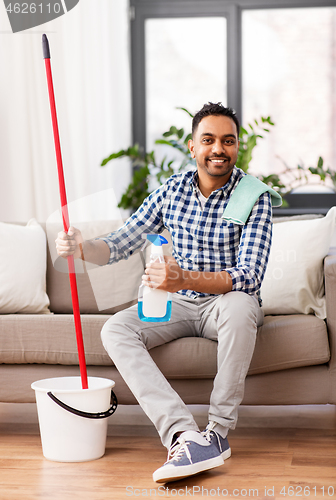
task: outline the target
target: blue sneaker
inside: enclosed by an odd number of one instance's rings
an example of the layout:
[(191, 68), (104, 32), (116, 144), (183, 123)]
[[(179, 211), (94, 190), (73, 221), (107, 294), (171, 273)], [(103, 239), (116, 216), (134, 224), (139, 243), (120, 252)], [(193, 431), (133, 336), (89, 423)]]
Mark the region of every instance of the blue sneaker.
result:
[(153, 481), (161, 483), (178, 480), (222, 465), (224, 461), (219, 452), (217, 447), (199, 433), (195, 431), (184, 431), (177, 439), (169, 449), (167, 462), (153, 473)]
[(215, 426), (216, 426), (216, 422), (210, 421), (205, 430), (201, 433), (203, 437), (205, 437), (211, 444), (215, 445), (220, 453), (223, 460), (228, 459), (231, 455), (231, 449), (229, 445), (227, 437), (223, 438), (219, 433), (214, 430)]

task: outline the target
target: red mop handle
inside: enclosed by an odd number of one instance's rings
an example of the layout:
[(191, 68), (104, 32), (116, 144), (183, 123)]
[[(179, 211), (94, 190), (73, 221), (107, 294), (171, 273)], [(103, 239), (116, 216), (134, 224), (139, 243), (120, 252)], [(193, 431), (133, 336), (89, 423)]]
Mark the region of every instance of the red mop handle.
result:
[[(43, 52), (45, 63), (47, 78), (50, 104), (54, 137), (58, 174), (60, 195), (62, 210), (62, 215), (64, 230), (67, 234), (70, 226), (66, 192), (62, 159), (60, 142), (56, 108), (50, 60), (50, 52), (48, 40), (45, 33), (42, 38)], [(86, 365), (82, 330), (79, 306), (77, 284), (76, 279), (74, 259), (72, 255), (67, 257), (73, 309), (76, 335), (78, 353), (82, 387), (84, 389), (88, 389), (88, 385)]]

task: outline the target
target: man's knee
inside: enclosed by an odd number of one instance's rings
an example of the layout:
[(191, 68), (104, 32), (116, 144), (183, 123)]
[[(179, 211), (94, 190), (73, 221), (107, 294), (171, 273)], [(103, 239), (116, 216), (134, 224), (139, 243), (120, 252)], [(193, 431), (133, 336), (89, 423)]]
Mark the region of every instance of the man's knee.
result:
[(218, 306), (218, 318), (222, 322), (231, 322), (237, 325), (243, 326), (247, 323), (257, 323), (257, 310), (259, 306), (253, 297), (243, 292), (233, 291), (219, 297)]
[(102, 342), (106, 350), (106, 342), (114, 342), (121, 338), (122, 336), (126, 335), (130, 336), (132, 330), (135, 334), (136, 329), (135, 325), (131, 326), (134, 322), (131, 318), (135, 315), (128, 309), (116, 313), (110, 318), (106, 322), (103, 327), (101, 331), (101, 336)]

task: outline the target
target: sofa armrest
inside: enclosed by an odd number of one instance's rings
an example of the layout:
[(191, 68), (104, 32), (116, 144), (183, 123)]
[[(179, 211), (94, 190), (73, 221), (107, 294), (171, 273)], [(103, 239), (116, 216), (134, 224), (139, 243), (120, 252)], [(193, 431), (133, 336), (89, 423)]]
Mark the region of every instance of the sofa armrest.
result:
[(336, 309), (335, 305), (336, 289), (336, 248), (333, 248), (325, 259), (324, 264), (325, 287), (327, 319), (326, 319), (328, 330), (330, 349), (331, 356), (330, 363), (330, 369), (334, 371), (336, 376)]

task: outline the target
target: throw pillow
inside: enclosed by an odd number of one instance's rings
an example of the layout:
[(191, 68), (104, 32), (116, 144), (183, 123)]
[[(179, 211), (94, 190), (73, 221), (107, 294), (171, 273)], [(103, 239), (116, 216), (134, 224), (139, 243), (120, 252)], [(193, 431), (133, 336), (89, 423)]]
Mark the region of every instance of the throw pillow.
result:
[(325, 217), (308, 220), (281, 222), (273, 225), (273, 238), (269, 261), (261, 289), (261, 295), (265, 315), (295, 314), (300, 313), (306, 314), (313, 313), (318, 317), (324, 319), (326, 315), (326, 305), (324, 291), (323, 261), (328, 252), (335, 228), (336, 216), (336, 207), (332, 207)]
[(0, 314), (21, 313), (48, 313), (49, 300), (46, 291), (46, 236), (44, 231), (35, 219), (31, 219), (26, 226), (4, 223), (0, 223)]

